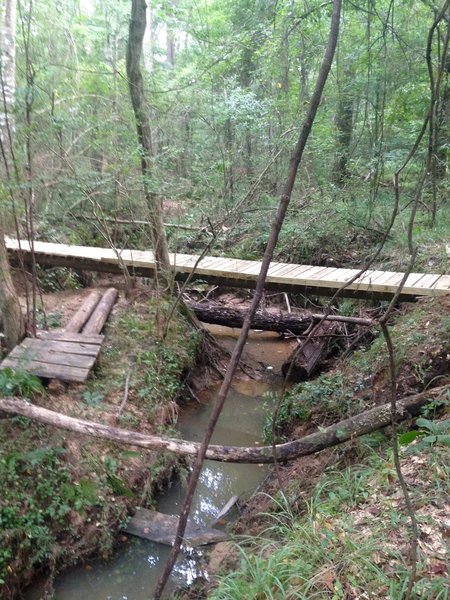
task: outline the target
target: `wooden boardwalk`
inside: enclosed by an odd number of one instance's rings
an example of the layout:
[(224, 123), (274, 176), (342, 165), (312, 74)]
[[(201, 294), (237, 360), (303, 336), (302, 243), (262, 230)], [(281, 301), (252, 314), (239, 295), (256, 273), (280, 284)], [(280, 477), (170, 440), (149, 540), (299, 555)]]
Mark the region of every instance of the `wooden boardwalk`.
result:
[[(34, 247), (36, 261), (42, 265), (71, 267), (80, 270), (90, 270), (108, 272), (120, 272), (120, 262), (126, 265), (133, 274), (144, 276), (152, 276), (154, 272), (154, 256), (152, 252), (127, 249), (120, 250), (120, 261), (115, 250), (102, 248), (77, 246), (52, 243), (35, 242)], [(270, 267), (265, 288), (295, 293), (322, 295), (330, 295), (360, 272), (356, 269), (338, 268), (273, 262)], [(195, 270), (196, 275), (194, 279), (201, 280), (220, 285), (253, 288), (261, 267), (261, 262), (208, 256), (200, 261)], [(390, 272), (375, 270), (368, 270), (342, 292), (342, 296), (359, 297), (392, 297), (396, 292), (404, 274), (400, 272)], [(400, 295), (404, 298), (414, 298), (420, 296), (436, 296), (450, 293), (450, 275), (442, 274), (410, 273)], [(170, 254), (171, 266), (177, 279), (182, 280), (187, 278), (198, 261), (198, 256), (183, 254)], [(19, 263), (19, 241), (7, 238), (6, 245), (14, 262)], [(26, 262), (30, 260), (30, 250), (28, 242), (20, 241), (21, 251)]]
[(58, 332), (45, 332), (38, 338), (27, 338), (19, 345), (14, 348), (0, 366), (2, 368), (9, 368), (26, 372), (41, 377), (52, 379), (58, 379), (69, 382), (85, 382), (98, 357), (104, 337), (103, 335), (88, 335), (80, 333)]

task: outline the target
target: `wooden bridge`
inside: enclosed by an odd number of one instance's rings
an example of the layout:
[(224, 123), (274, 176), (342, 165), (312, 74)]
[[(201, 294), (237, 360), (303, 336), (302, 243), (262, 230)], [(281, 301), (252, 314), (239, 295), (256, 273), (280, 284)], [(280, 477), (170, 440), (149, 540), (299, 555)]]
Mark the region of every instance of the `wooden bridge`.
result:
[[(128, 249), (119, 250), (41, 242), (34, 242), (35, 261), (41, 265), (70, 267), (75, 269), (117, 273), (126, 265), (131, 274), (148, 277), (154, 275), (155, 265), (153, 252)], [(344, 284), (360, 273), (358, 269), (352, 269), (271, 262), (266, 284), (267, 289), (318, 296), (332, 294)], [(207, 256), (199, 260), (199, 256), (183, 254), (170, 254), (171, 267), (177, 280), (185, 280), (195, 267), (195, 279), (223, 286), (254, 288), (262, 262), (219, 257)], [(353, 282), (342, 292), (342, 296), (353, 297), (369, 297), (388, 298), (394, 296), (405, 273), (374, 270), (368, 270)], [(411, 273), (408, 277), (401, 293), (402, 299), (411, 299), (421, 296), (436, 296), (450, 293), (450, 275), (443, 274)], [(18, 265), (21, 252), (25, 263), (30, 262), (30, 246), (28, 242), (7, 238), (5, 241), (12, 261)]]

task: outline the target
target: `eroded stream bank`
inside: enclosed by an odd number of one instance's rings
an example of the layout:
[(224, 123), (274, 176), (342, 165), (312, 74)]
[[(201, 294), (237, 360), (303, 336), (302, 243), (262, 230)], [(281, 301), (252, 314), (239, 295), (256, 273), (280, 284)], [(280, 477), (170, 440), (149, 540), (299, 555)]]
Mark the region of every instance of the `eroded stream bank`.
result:
[[(134, 538), (126, 541), (124, 537), (122, 546), (113, 558), (107, 562), (99, 560), (75, 567), (55, 580), (55, 596), (57, 600), (84, 600), (88, 597), (93, 600), (149, 600), (170, 547)], [(243, 360), (255, 365), (259, 364), (263, 372), (261, 380), (253, 379), (241, 373), (235, 381), (213, 437), (213, 443), (222, 443), (232, 445), (256, 445), (261, 442), (264, 422), (272, 407), (269, 391), (275, 392), (281, 386), (280, 367), (293, 348), (290, 343), (273, 333), (251, 332)], [(201, 524), (210, 524), (232, 496), (236, 495), (243, 499), (248, 499), (268, 473), (268, 466), (222, 463), (206, 461), (202, 473), (190, 517)], [(219, 384), (213, 384), (198, 394), (199, 403), (192, 399), (180, 411), (177, 427), (183, 439), (201, 440)], [(178, 564), (167, 592), (168, 598), (177, 586), (189, 584), (197, 577), (205, 575), (206, 560), (202, 548), (186, 552)], [(178, 514), (184, 495), (183, 482), (179, 479), (158, 499), (157, 510), (169, 514)], [(229, 350), (233, 345), (239, 331), (212, 325), (211, 330), (220, 345)], [(42, 596), (42, 587), (34, 586), (27, 596), (27, 600), (36, 600)], [(235, 509), (230, 515), (231, 520), (237, 514)]]

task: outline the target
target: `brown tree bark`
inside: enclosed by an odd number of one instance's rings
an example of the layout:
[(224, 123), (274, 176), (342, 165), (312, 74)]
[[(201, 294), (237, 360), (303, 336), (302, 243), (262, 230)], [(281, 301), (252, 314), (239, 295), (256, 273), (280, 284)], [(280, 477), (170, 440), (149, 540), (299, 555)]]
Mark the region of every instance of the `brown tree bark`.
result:
[[(0, 173), (7, 180), (11, 169), (12, 141), (14, 129), (14, 114), (13, 110), (15, 91), (15, 62), (16, 48), (15, 44), (16, 30), (16, 0), (7, 0), (0, 8), (0, 58), (1, 62), (0, 75), (0, 131), (1, 163)], [(4, 239), (4, 209), (0, 204), (0, 317), (3, 322), (5, 346), (10, 351), (24, 336), (25, 330), (24, 321), (17, 293), (12, 280)]]
[[(254, 316), (251, 322), (251, 328), (282, 333), (291, 333), (295, 335), (303, 334), (311, 324), (314, 319), (312, 315), (306, 313), (301, 315), (289, 313), (258, 311)], [(218, 303), (203, 303), (185, 302), (189, 309), (193, 311), (198, 319), (204, 323), (215, 324), (233, 328), (241, 328), (244, 322), (247, 310), (231, 308)]]
[(126, 59), (126, 67), (129, 91), (135, 118), (138, 139), (141, 149), (141, 168), (145, 195), (151, 227), (151, 232), (157, 266), (158, 274), (166, 281), (170, 268), (167, 240), (163, 222), (163, 214), (161, 201), (157, 194), (152, 190), (150, 182), (152, 174), (151, 158), (152, 154), (152, 141), (150, 124), (145, 100), (143, 80), (140, 65), (144, 35), (146, 27), (146, 7), (145, 0), (132, 0), (132, 5)]
[(24, 321), (18, 296), (13, 283), (9, 266), (6, 249), (4, 241), (4, 232), (0, 222), (0, 314), (4, 330), (4, 341), (7, 349), (11, 350), (21, 341), (25, 334), (25, 330)]
[[(323, 430), (318, 431), (299, 439), (276, 445), (274, 455), (273, 446), (240, 447), (217, 445), (209, 445), (206, 452), (206, 459), (222, 462), (255, 464), (272, 463), (276, 460), (282, 462), (293, 460), (299, 457), (314, 454), (326, 448), (340, 444), (387, 426), (391, 425), (391, 404), (389, 403), (374, 408), (339, 422)], [(197, 442), (140, 433), (94, 422), (72, 417), (34, 405), (21, 399), (13, 398), (0, 398), (0, 410), (9, 415), (21, 415), (45, 424), (77, 433), (122, 444), (160, 451), (169, 451), (181, 456), (197, 456), (201, 445)], [(420, 408), (431, 401), (444, 398), (449, 386), (443, 386), (399, 400), (396, 408), (399, 421), (415, 416)]]
[(81, 332), (86, 335), (93, 335), (100, 334), (118, 297), (118, 290), (114, 288), (109, 288), (100, 300), (93, 311), (89, 319), (84, 326)]
[(81, 306), (72, 317), (64, 329), (65, 332), (78, 333), (83, 327), (92, 314), (101, 299), (102, 295), (99, 291), (92, 291), (87, 297)]

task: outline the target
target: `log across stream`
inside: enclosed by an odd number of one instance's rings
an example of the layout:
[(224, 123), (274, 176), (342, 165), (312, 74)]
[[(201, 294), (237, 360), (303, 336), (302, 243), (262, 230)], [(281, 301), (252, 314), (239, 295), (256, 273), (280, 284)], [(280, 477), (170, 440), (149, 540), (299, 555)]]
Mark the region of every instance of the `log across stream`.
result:
[[(60, 600), (85, 600), (90, 597), (99, 600), (128, 598), (134, 600), (148, 600), (170, 547), (131, 537), (110, 561), (94, 561), (89, 565), (74, 567), (55, 581), (56, 597)], [(270, 374), (280, 372), (282, 363), (290, 353), (292, 346), (274, 333), (251, 333), (246, 356), (267, 365), (269, 378), (265, 382), (241, 379), (237, 380), (228, 399), (213, 440), (217, 443), (230, 443), (236, 445), (255, 445), (261, 442), (261, 434), (265, 417), (271, 410), (270, 402), (262, 396), (270, 389), (276, 390), (281, 383), (281, 378)], [(232, 496), (237, 495), (244, 499), (249, 497), (268, 473), (269, 465), (230, 464), (206, 461), (197, 492), (191, 517), (201, 524), (211, 524)], [(181, 412), (178, 423), (178, 427), (183, 438), (197, 441), (201, 438), (218, 385), (214, 385), (199, 395), (201, 402), (191, 401)], [(204, 548), (187, 551), (177, 566), (167, 596), (168, 598), (176, 585), (190, 583), (195, 577), (202, 575)], [(184, 491), (180, 481), (175, 481), (171, 488), (159, 498), (157, 510), (169, 514), (178, 514)], [(222, 345), (229, 347), (234, 343), (235, 333), (232, 329), (213, 326), (214, 334)], [(37, 586), (26, 595), (27, 600), (37, 600), (40, 596), (40, 590)], [(236, 517), (236, 508), (229, 514), (229, 518)]]

